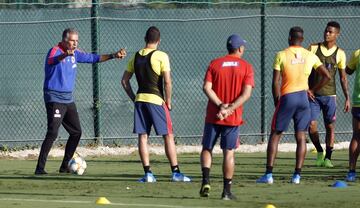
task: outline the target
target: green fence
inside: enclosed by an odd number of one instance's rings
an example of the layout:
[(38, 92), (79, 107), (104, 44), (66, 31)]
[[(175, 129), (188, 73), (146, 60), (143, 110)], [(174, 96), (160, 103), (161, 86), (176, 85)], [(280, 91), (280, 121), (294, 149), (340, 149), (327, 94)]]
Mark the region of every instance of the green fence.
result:
[[(89, 142), (97, 138), (107, 144), (136, 144), (136, 135), (132, 134), (133, 122), (133, 104), (126, 95), (120, 84), (122, 74), (131, 55), (144, 46), (143, 38), (146, 30), (149, 26), (155, 25), (160, 28), (162, 36), (160, 48), (169, 54), (171, 63), (173, 82), (173, 108), (172, 115), (175, 134), (178, 143), (189, 144), (199, 144), (202, 136), (207, 99), (202, 90), (203, 77), (210, 59), (226, 54), (225, 41), (230, 34), (237, 33), (247, 40), (248, 44), (244, 58), (254, 65), (256, 86), (251, 99), (245, 106), (244, 118), (247, 122), (241, 128), (241, 138), (243, 143), (257, 143), (267, 139), (270, 129), (271, 118), (274, 110), (271, 92), (272, 63), (276, 52), (286, 47), (289, 28), (296, 25), (303, 27), (305, 32), (305, 47), (314, 42), (322, 41), (326, 22), (334, 20), (341, 24), (341, 35), (337, 44), (344, 49), (348, 58), (360, 44), (358, 23), (360, 19), (359, 1), (288, 3), (238, 3), (234, 2), (212, 3), (133, 3), (126, 1), (119, 3), (100, 2), (96, 4), (86, 3), (54, 3), (43, 1), (39, 3), (0, 3), (0, 113), (0, 143), (8, 145), (19, 144), (38, 144), (42, 141), (46, 131), (46, 116), (42, 93), (42, 87), (44, 76), (44, 60), (48, 50), (59, 42), (64, 28), (75, 27), (80, 31), (80, 48), (89, 52), (110, 53), (122, 47), (127, 47), (129, 56), (123, 61), (114, 60), (94, 66), (86, 64), (79, 65), (75, 96), (83, 130), (82, 142)], [(338, 82), (338, 103), (336, 135), (337, 141), (348, 141), (351, 137), (351, 114), (342, 113), (344, 98)], [(292, 124), (283, 140), (293, 142)], [(62, 128), (59, 135), (60, 141), (67, 138), (66, 131)], [(353, 86), (353, 77), (349, 77), (350, 93)], [(151, 142), (160, 143), (161, 139), (154, 136)], [(324, 133), (324, 128), (320, 124), (320, 131)]]

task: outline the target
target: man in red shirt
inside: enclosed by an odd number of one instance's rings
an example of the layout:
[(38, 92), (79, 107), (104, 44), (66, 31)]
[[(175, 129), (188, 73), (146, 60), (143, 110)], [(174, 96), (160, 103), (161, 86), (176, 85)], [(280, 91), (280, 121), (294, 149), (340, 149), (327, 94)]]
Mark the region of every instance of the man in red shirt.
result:
[(236, 198), (231, 192), (231, 187), (234, 170), (234, 151), (239, 145), (239, 127), (243, 122), (242, 118), (243, 104), (250, 98), (252, 90), (254, 86), (254, 75), (252, 65), (241, 58), (244, 53), (246, 42), (239, 35), (233, 34), (227, 40), (227, 45), (228, 55), (212, 60), (207, 70), (204, 81), (203, 90), (209, 100), (207, 106), (204, 131), (202, 144), (203, 148), (201, 153), (202, 181), (200, 192), (200, 197), (208, 197), (210, 189), (210, 181), (209, 176), (212, 159), (212, 150), (219, 136), (221, 136), (220, 146), (222, 147), (224, 157), (223, 162), (223, 169), (224, 187), (222, 195), (222, 200), (231, 200)]

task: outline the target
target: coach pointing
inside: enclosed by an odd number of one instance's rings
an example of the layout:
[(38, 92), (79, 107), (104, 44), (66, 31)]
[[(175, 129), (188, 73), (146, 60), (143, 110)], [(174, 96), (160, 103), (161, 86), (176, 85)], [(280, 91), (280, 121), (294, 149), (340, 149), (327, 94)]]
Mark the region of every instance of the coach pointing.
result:
[(45, 65), (45, 77), (43, 89), (44, 93), (44, 98), (47, 115), (47, 132), (44, 140), (42, 144), (35, 172), (36, 175), (47, 174), (44, 168), (46, 163), (47, 157), (53, 143), (57, 137), (61, 123), (70, 135), (66, 144), (64, 157), (59, 170), (60, 173), (64, 173), (68, 172), (67, 163), (72, 157), (76, 149), (80, 139), (82, 131), (81, 130), (80, 122), (73, 95), (75, 84), (77, 69), (77, 63), (95, 63), (107, 61), (116, 58), (121, 59), (126, 56), (126, 51), (122, 49), (113, 54), (102, 55), (86, 53), (77, 49), (79, 39), (77, 30), (70, 28), (63, 30), (62, 40), (59, 44), (51, 48), (46, 56)]

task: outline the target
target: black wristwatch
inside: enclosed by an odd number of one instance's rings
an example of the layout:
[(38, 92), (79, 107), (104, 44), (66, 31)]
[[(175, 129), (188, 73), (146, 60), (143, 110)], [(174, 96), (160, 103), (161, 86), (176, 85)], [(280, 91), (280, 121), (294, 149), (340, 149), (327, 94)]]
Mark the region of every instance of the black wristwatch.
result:
[(117, 57), (115, 56), (117, 55), (113, 54), (108, 55), (110, 56), (110, 59), (113, 59)]

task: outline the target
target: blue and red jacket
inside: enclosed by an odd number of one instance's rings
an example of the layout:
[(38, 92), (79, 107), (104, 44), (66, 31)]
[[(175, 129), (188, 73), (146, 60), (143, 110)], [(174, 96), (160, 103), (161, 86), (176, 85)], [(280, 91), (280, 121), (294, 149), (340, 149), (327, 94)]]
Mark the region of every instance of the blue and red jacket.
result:
[(46, 56), (45, 65), (45, 73), (44, 88), (44, 98), (45, 102), (50, 102), (69, 103), (73, 102), (73, 92), (74, 90), (77, 71), (77, 63), (97, 63), (100, 59), (100, 55), (86, 53), (76, 49), (73, 56), (68, 56), (61, 61), (58, 61), (58, 56), (64, 53), (64, 50), (59, 43), (58, 45), (50, 49)]

